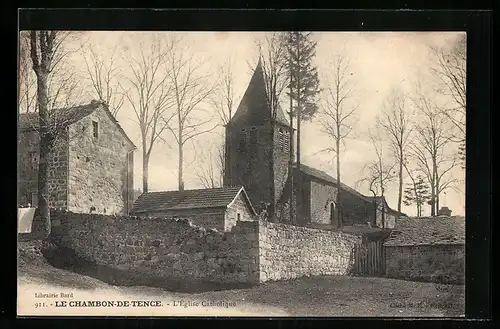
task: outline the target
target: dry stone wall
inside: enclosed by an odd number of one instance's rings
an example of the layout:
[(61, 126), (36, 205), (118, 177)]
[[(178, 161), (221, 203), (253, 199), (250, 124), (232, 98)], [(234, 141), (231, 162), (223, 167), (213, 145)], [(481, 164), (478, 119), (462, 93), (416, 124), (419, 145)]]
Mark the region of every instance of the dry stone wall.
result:
[(55, 245), (73, 250), (77, 256), (98, 265), (107, 266), (139, 275), (223, 283), (255, 283), (276, 280), (283, 280), (316, 275), (344, 275), (350, 273), (354, 263), (353, 254), (354, 246), (360, 242), (361, 238), (349, 234), (260, 221), (239, 221), (227, 232), (204, 228), (192, 224), (191, 220), (156, 217), (147, 218), (124, 216), (112, 216), (97, 214), (83, 214), (52, 210), (53, 225), (52, 234)]
[(174, 278), (229, 283), (258, 282), (258, 250), (257, 231), (258, 227), (256, 222), (242, 222), (231, 232), (220, 232), (214, 229), (206, 229), (192, 225), (190, 221), (185, 219), (147, 218), (82, 214), (54, 211), (52, 215), (54, 242), (59, 246), (71, 249), (80, 257), (88, 261), (141, 275), (160, 276), (167, 278)]
[(444, 278), (451, 283), (463, 283), (465, 274), (465, 245), (423, 245), (421, 246), (385, 246), (386, 262), (386, 276), (391, 277), (411, 280), (434, 281)]
[(348, 275), (354, 266), (354, 248), (356, 244), (361, 243), (361, 238), (356, 236), (338, 232), (265, 222), (260, 222), (259, 229), (260, 265), (260, 281), (291, 279), (304, 276), (325, 275)]

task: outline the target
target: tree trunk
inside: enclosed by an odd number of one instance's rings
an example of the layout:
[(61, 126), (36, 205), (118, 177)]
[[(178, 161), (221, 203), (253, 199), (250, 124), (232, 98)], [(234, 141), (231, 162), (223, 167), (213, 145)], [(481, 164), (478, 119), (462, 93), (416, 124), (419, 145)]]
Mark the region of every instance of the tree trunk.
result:
[(341, 177), (340, 168), (340, 138), (337, 138), (336, 143), (336, 157), (337, 157), (336, 161), (337, 191), (336, 201), (337, 211), (337, 225), (338, 229), (343, 227), (343, 222), (342, 224), (343, 219), (341, 218), (342, 214), (342, 211), (340, 203), (341, 186), (340, 175)]
[(181, 139), (179, 143), (178, 166), (178, 189), (179, 191), (183, 191), (184, 190), (183, 175), (183, 146), (181, 141)]
[(149, 192), (148, 191), (148, 174), (149, 162), (149, 158), (150, 158), (147, 152), (146, 152), (143, 147), (143, 189), (143, 193)]
[(289, 158), (288, 175), (288, 179), (290, 184), (289, 197), (289, 219), (290, 223), (295, 223), (294, 214), (294, 177), (293, 172), (294, 146), (293, 139), (294, 141), (293, 126), (292, 101), (292, 99), (290, 98), (290, 124), (289, 149)]
[(400, 148), (399, 170), (399, 184), (398, 189), (399, 187), (398, 193), (399, 191), (398, 198), (398, 204), (397, 206), (398, 212), (401, 212), (402, 197), (403, 191), (403, 160), (404, 162), (402, 155), (402, 148)]
[[(296, 72), (297, 101), (296, 99), (297, 111), (297, 179), (295, 180), (297, 185), (296, 209), (295, 214), (297, 221), (304, 223), (306, 222), (302, 213), (302, 191), (301, 168), (301, 142), (301, 101), (299, 77), (300, 72)], [(297, 31), (296, 39), (297, 45), (297, 61), (300, 62), (300, 51), (299, 36)], [(300, 220), (298, 219), (300, 215)]]
[[(275, 143), (275, 139), (274, 139), (276, 124), (275, 126), (274, 118), (272, 118), (270, 128), (271, 126), (271, 137), (270, 152), (271, 156), (269, 157), (270, 163), (270, 203), (268, 209), (268, 217), (271, 222), (276, 221), (275, 214), (275, 187), (274, 154), (276, 148), (274, 147)], [(274, 109), (273, 111), (272, 113), (274, 113)]]
[(48, 94), (47, 85), (48, 73), (42, 72), (37, 73), (37, 95), (39, 107), (40, 144), (39, 145), (40, 148), (38, 172), (38, 206), (39, 212), (43, 226), (43, 233), (46, 238), (51, 234), (51, 225), (49, 203), (49, 192), (48, 181), (49, 177), (48, 164), (52, 140), (50, 133), (47, 126), (49, 120), (48, 105)]

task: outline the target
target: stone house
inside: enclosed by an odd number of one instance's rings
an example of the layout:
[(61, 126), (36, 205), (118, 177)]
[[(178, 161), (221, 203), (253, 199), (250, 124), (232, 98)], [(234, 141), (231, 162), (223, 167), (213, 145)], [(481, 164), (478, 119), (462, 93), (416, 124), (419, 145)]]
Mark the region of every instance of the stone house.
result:
[[(132, 206), (133, 176), (133, 153), (136, 148), (105, 104), (97, 101), (93, 101), (89, 104), (74, 107), (54, 110), (50, 129), (59, 129), (58, 137), (52, 148), (49, 158), (49, 207), (65, 209), (72, 212), (109, 214), (128, 213)], [(38, 168), (39, 154), (38, 113), (22, 113), (19, 117), (18, 164), (18, 196), (19, 204), (30, 204), (36, 208), (38, 201)]]
[[(235, 113), (226, 126), (224, 186), (244, 185), (250, 199), (258, 212), (270, 210), (280, 221), (287, 221), (291, 188), (289, 173), (290, 161), (290, 151), (294, 131), (291, 127), (282, 109), (278, 108), (273, 114), (269, 106), (262, 65), (259, 61), (245, 93)], [(338, 188), (336, 180), (328, 174), (314, 168), (301, 164), (300, 172), (302, 185), (300, 197), (296, 188), (294, 199), (298, 204), (297, 224), (303, 225), (313, 223), (337, 225), (335, 198)], [(340, 188), (341, 194), (341, 210), (345, 225), (377, 225), (373, 201), (343, 183)], [(296, 168), (293, 176), (297, 177)]]
[(465, 267), (465, 217), (460, 216), (446, 217), (448, 216), (436, 217), (399, 218), (389, 237), (384, 244), (386, 263), (386, 276), (413, 280), (434, 281), (444, 279), (449, 282), (464, 283)]
[(240, 221), (252, 221), (256, 219), (256, 213), (244, 188), (240, 186), (238, 187), (230, 187), (176, 191), (148, 192), (141, 194), (134, 203), (132, 214), (137, 216), (146, 217), (159, 217), (182, 218), (190, 219), (196, 225), (208, 228), (215, 228), (221, 231), (230, 231), (233, 226)]

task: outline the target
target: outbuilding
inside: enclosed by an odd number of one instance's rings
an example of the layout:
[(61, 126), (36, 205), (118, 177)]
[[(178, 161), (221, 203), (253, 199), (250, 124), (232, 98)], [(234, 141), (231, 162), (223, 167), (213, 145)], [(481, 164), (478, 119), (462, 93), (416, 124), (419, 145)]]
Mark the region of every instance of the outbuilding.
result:
[(444, 280), (449, 283), (463, 283), (465, 271), (465, 216), (439, 216), (437, 217), (399, 218), (394, 229), (384, 244), (386, 263), (386, 276), (396, 278), (424, 281), (440, 281)]
[(197, 189), (178, 191), (149, 192), (141, 194), (133, 204), (132, 214), (141, 217), (156, 217), (185, 218), (190, 220), (196, 225), (208, 228), (215, 228), (221, 231), (230, 231), (233, 226), (239, 221), (251, 221), (256, 220), (257, 215), (244, 188), (241, 185), (236, 187), (228, 187), (205, 189)]

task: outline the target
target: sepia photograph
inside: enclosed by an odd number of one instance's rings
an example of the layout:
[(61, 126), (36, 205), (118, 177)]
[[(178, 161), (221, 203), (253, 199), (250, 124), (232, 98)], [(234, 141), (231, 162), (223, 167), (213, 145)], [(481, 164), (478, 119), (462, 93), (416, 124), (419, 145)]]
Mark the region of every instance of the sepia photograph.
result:
[(465, 171), (467, 34), (462, 32), (189, 31), (105, 31), (23, 30), (19, 32), (17, 182), (18, 316), (119, 316), (460, 317), (465, 317)]

